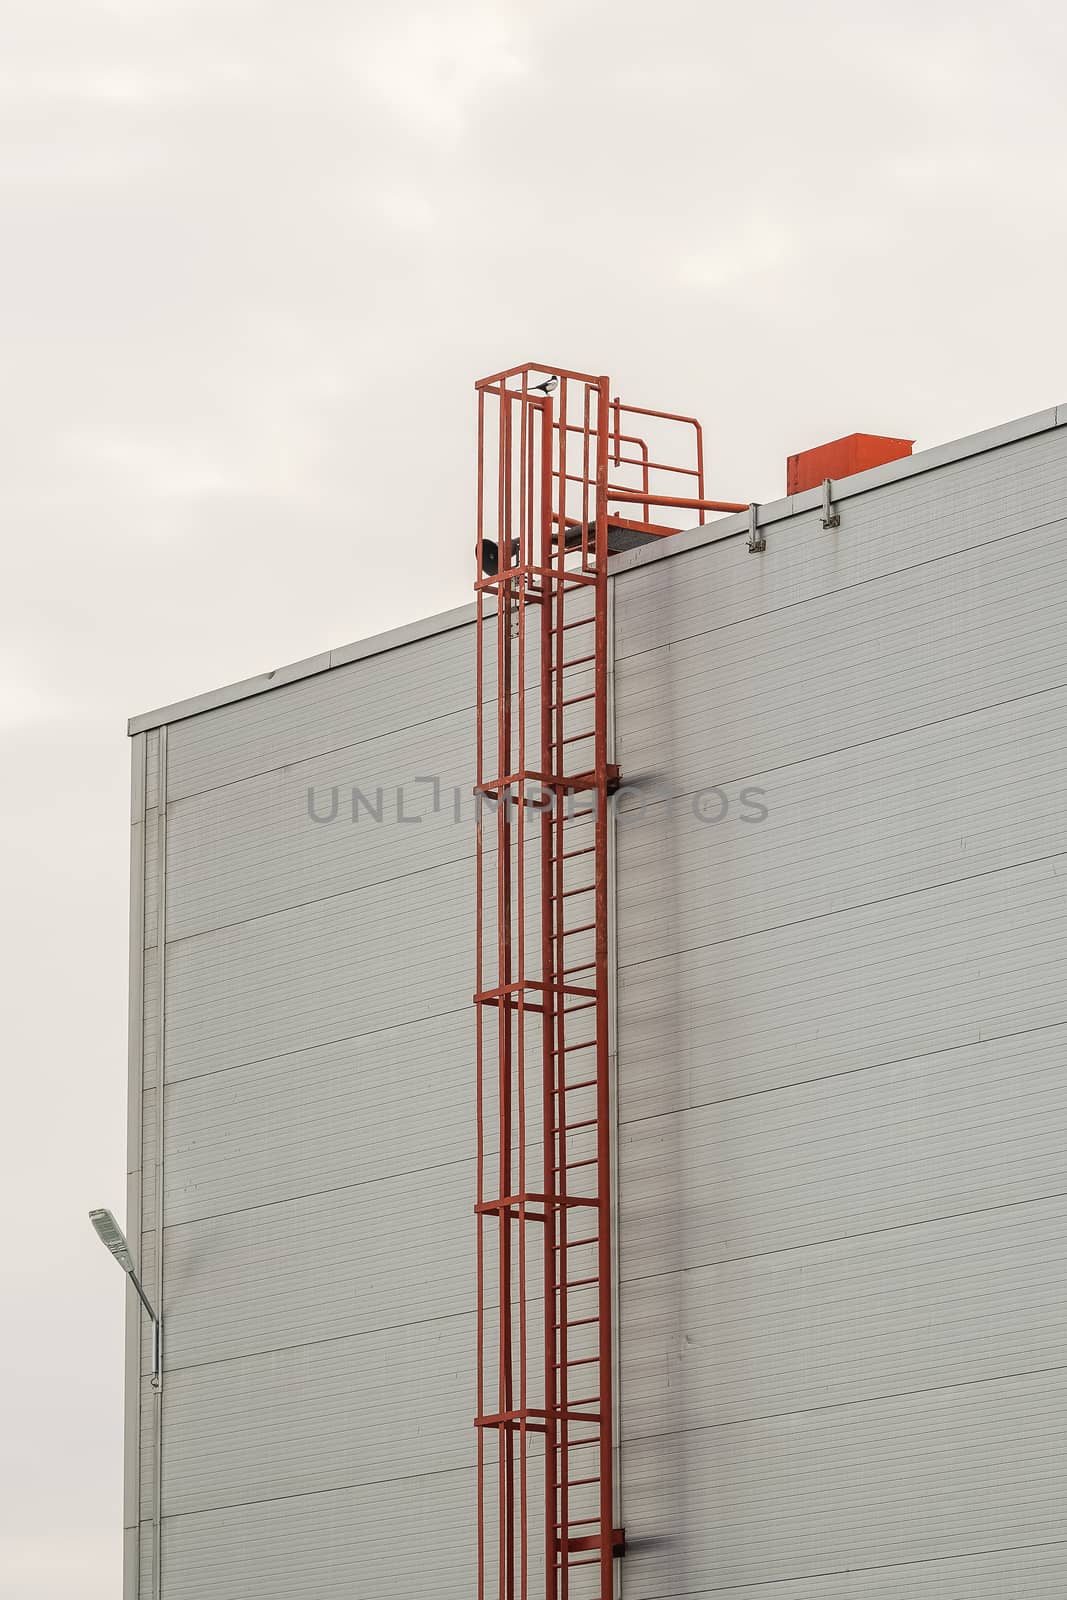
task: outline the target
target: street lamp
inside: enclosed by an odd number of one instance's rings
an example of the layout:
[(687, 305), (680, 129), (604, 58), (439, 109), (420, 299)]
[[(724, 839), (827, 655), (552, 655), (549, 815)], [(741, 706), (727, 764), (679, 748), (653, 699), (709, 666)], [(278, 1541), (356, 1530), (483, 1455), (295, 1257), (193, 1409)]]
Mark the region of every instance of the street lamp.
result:
[(144, 1290), (136, 1270), (131, 1250), (124, 1234), (110, 1210), (101, 1208), (90, 1211), (89, 1218), (95, 1231), (110, 1253), (114, 1256), (131, 1282), (151, 1322), (152, 1330), (152, 1386), (158, 1388), (160, 1384), (162, 1348), (162, 1324)]

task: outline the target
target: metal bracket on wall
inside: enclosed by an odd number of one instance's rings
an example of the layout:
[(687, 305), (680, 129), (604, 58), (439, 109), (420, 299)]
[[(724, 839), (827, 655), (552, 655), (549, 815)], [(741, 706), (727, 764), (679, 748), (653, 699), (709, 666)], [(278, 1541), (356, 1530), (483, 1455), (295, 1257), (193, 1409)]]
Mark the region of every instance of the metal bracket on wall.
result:
[(761, 553), (766, 551), (767, 547), (765, 534), (760, 530), (758, 523), (759, 503), (751, 503), (748, 508), (749, 514), (749, 533), (747, 549), (751, 553)]
[(824, 529), (836, 528), (840, 526), (841, 520), (840, 514), (835, 507), (832, 498), (832, 481), (828, 478), (823, 480), (822, 525)]

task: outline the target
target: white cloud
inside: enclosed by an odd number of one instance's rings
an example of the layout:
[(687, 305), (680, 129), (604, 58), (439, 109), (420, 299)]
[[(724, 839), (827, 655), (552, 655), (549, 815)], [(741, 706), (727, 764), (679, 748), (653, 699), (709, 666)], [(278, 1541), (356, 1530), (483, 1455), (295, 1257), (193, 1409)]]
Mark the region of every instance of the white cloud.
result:
[(86, 426), (73, 429), (66, 438), (66, 453), (69, 460), (123, 480), (119, 492), (139, 492), (157, 499), (182, 499), (231, 494), (248, 487), (230, 467), (210, 458), (191, 446), (183, 446), (172, 438), (147, 436), (130, 431)]
[(0, 1535), (0, 1570), (10, 1586), (4, 1592), (21, 1600), (29, 1600), (74, 1592), (83, 1600), (113, 1600), (113, 1573), (120, 1555), (118, 1534), (111, 1530), (101, 1534), (85, 1531), (72, 1535), (53, 1527), (47, 1535)]
[(27, 666), (8, 659), (0, 662), (0, 732), (9, 733), (30, 726), (62, 717), (69, 709), (66, 702), (33, 682)]
[(235, 62), (209, 62), (192, 71), (117, 64), (104, 61), (99, 64), (65, 68), (52, 65), (15, 70), (9, 66), (0, 70), (0, 103), (7, 112), (37, 108), (41, 110), (110, 108), (147, 110), (156, 116), (176, 102), (200, 98), (207, 94), (229, 94), (249, 81), (249, 71)]
[(483, 92), (497, 84), (522, 77), (527, 69), (519, 47), (518, 28), (493, 8), (462, 11), (422, 11), (374, 29), (354, 41), (353, 72), (361, 86), (408, 125), (437, 135), (459, 136)]
[(743, 226), (703, 249), (690, 250), (682, 254), (678, 262), (678, 277), (683, 285), (704, 290), (722, 290), (753, 274), (765, 272), (781, 266), (795, 250), (796, 238), (791, 229), (769, 217), (755, 217)]
[(439, 219), (440, 213), (427, 192), (418, 185), (398, 180), (394, 183), (384, 184), (372, 192), (369, 200), (376, 208), (385, 222), (403, 233), (424, 233), (432, 229)]

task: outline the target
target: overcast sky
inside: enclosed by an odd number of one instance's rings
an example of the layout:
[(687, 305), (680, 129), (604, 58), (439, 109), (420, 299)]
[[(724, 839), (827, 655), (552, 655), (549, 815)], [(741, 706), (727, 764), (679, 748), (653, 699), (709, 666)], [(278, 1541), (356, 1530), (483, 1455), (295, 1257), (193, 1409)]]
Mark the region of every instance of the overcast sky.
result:
[(0, 1595), (6, 1600), (116, 1600), (120, 1590), (122, 1283), (84, 1219), (93, 1203), (124, 1209), (128, 715), (465, 601), (472, 577), (473, 379), (527, 358), (610, 374), (625, 399), (702, 415), (710, 445), (709, 492), (740, 501), (780, 496), (788, 453), (856, 429), (916, 437), (921, 448), (1067, 399), (1064, 320), (1067, 34), (1054, 0), (720, 4), (717, 0), (424, 0), (8, 0), (0, 9), (0, 687), (4, 1263), (0, 1269)]

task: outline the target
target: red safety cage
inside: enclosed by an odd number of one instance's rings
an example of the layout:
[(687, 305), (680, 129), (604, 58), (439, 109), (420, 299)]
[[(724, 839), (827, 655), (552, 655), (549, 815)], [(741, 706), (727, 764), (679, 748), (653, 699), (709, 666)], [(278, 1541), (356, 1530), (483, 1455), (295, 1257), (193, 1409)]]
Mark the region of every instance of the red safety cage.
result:
[(695, 420), (624, 404), (611, 396), (608, 379), (528, 363), (478, 383), (477, 680), (477, 972), (478, 1600), (613, 1600), (614, 1563), (624, 1544), (615, 1496), (612, 1185), (613, 1102), (609, 1005), (609, 798), (620, 780), (610, 746), (608, 554), (676, 531), (659, 508), (689, 513), (742, 510), (742, 504), (705, 501), (702, 435)]

